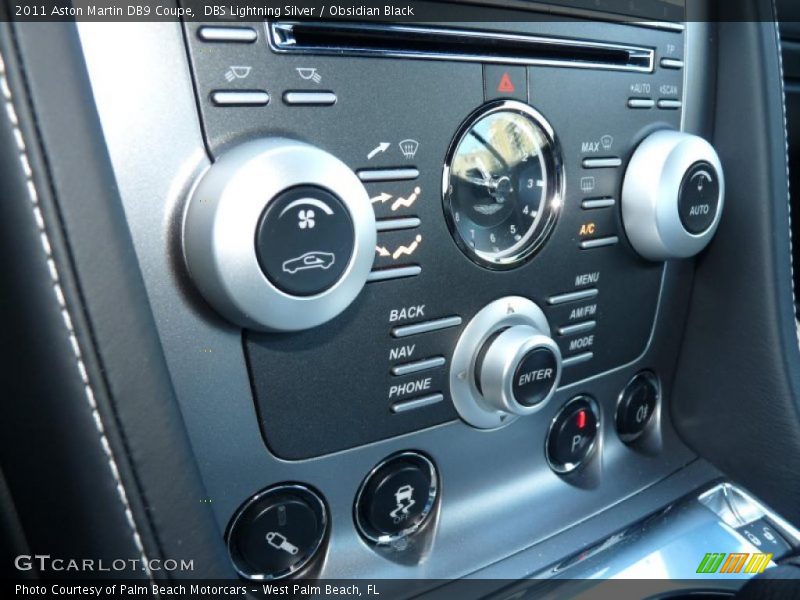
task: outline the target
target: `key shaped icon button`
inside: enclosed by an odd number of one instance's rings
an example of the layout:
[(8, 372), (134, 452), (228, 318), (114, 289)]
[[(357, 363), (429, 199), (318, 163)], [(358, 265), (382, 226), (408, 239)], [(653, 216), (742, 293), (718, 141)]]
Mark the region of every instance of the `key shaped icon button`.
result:
[(288, 541), (286, 537), (279, 533), (270, 531), (266, 535), (266, 539), (269, 545), (277, 549), (282, 550), (292, 555), (296, 555), (299, 551), (299, 549)]

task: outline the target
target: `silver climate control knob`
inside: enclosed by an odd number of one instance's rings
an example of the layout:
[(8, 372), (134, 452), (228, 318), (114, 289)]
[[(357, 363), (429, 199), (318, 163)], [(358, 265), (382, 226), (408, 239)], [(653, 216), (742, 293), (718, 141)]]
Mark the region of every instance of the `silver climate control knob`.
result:
[(643, 257), (655, 261), (690, 257), (701, 251), (711, 240), (718, 226), (723, 209), (725, 188), (722, 166), (714, 148), (702, 138), (677, 131), (665, 130), (650, 134), (635, 151), (628, 165), (622, 191), (622, 215), (626, 233), (635, 250)]
[(561, 355), (558, 347), (550, 337), (550, 329), (542, 310), (528, 299), (520, 297), (506, 297), (493, 302), (480, 311), (466, 327), (456, 347), (450, 373), (451, 394), (455, 407), (464, 421), (478, 428), (491, 429), (509, 424), (518, 417), (532, 414), (542, 409), (554, 394), (561, 376)]
[(364, 286), (373, 263), (376, 240), (375, 218), (365, 189), (356, 175), (339, 159), (316, 147), (289, 139), (274, 138), (247, 142), (227, 152), (206, 171), (192, 192), (186, 211), (183, 228), (183, 245), (186, 262), (192, 279), (208, 302), (227, 319), (240, 326), (263, 331), (296, 331), (315, 327), (335, 317), (348, 307)]

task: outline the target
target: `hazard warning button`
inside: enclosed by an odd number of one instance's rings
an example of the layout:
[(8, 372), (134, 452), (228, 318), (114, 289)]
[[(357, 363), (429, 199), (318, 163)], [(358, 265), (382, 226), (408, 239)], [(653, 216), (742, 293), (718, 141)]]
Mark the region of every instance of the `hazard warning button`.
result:
[(527, 67), (498, 65), (484, 65), (484, 93), (486, 101), (502, 98), (511, 98), (528, 102), (527, 83)]

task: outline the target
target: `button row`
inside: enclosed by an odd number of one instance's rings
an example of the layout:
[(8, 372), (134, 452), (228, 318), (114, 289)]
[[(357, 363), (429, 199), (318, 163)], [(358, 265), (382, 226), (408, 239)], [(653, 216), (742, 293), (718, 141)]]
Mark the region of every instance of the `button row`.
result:
[[(271, 98), (267, 91), (259, 90), (216, 90), (211, 93), (211, 99), (214, 105), (219, 106), (264, 106), (268, 104)], [(296, 106), (328, 106), (336, 103), (337, 97), (333, 92), (286, 92), (283, 96), (284, 104)]]
[[(392, 233), (415, 229), (421, 226), (421, 219), (415, 216), (379, 218), (375, 223), (379, 235), (376, 247), (376, 257), (372, 272), (368, 277), (368, 282), (384, 281), (415, 276), (420, 274), (422, 270), (420, 266), (415, 264), (395, 266), (390, 266), (397, 261), (411, 259), (416, 256), (423, 241), (423, 236), (419, 233), (397, 235)], [(419, 170), (413, 167), (396, 167), (398, 168), (360, 169), (355, 173), (363, 183), (396, 183), (416, 179), (419, 175)], [(390, 200), (394, 201), (385, 206), (390, 206), (392, 211), (398, 208), (411, 207), (416, 203), (422, 193), (420, 186), (416, 186), (408, 192), (396, 196), (385, 191), (370, 198), (373, 207), (381, 207)]]
[(682, 108), (682, 103), (680, 100), (672, 99), (659, 99), (657, 103), (651, 98), (629, 98), (627, 106), (632, 109), (652, 109), (657, 105), (659, 109), (666, 110), (676, 110)]
[[(547, 299), (547, 304), (551, 306), (559, 306), (571, 303), (575, 303), (586, 300), (591, 300), (597, 297), (599, 293), (598, 288), (588, 288), (580, 290), (552, 296)], [(575, 336), (593, 331), (597, 326), (597, 320), (587, 320), (582, 322), (556, 327), (556, 333), (561, 337)], [(590, 361), (594, 356), (593, 352), (585, 352), (562, 358), (562, 366), (565, 368), (572, 367)], [(588, 344), (583, 344), (583, 338), (574, 338), (570, 343), (569, 351), (571, 351), (593, 345), (593, 340)], [(586, 338), (594, 338), (593, 334)]]
[[(403, 338), (443, 330), (461, 325), (463, 319), (459, 316), (452, 316), (396, 327), (391, 330), (391, 335), (395, 338)], [(400, 377), (417, 374), (442, 368), (446, 365), (446, 358), (441, 355), (437, 355), (414, 361), (393, 365), (390, 369), (391, 376)], [(445, 399), (441, 392), (434, 392), (419, 396), (408, 398), (394, 402), (391, 406), (391, 412), (395, 414), (403, 413), (437, 404)]]

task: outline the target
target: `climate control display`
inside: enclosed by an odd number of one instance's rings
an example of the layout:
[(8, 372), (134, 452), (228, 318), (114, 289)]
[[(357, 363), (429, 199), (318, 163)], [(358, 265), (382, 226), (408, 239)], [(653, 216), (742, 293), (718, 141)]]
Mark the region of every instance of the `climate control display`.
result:
[(455, 138), (444, 172), (443, 191), (445, 213), (452, 232), (460, 248), (477, 263), (490, 268), (510, 268), (530, 257), (542, 244), (552, 229), (562, 201), (561, 164), (552, 130), (540, 114), (525, 104), (512, 101), (502, 101), (488, 105), (470, 117)]

